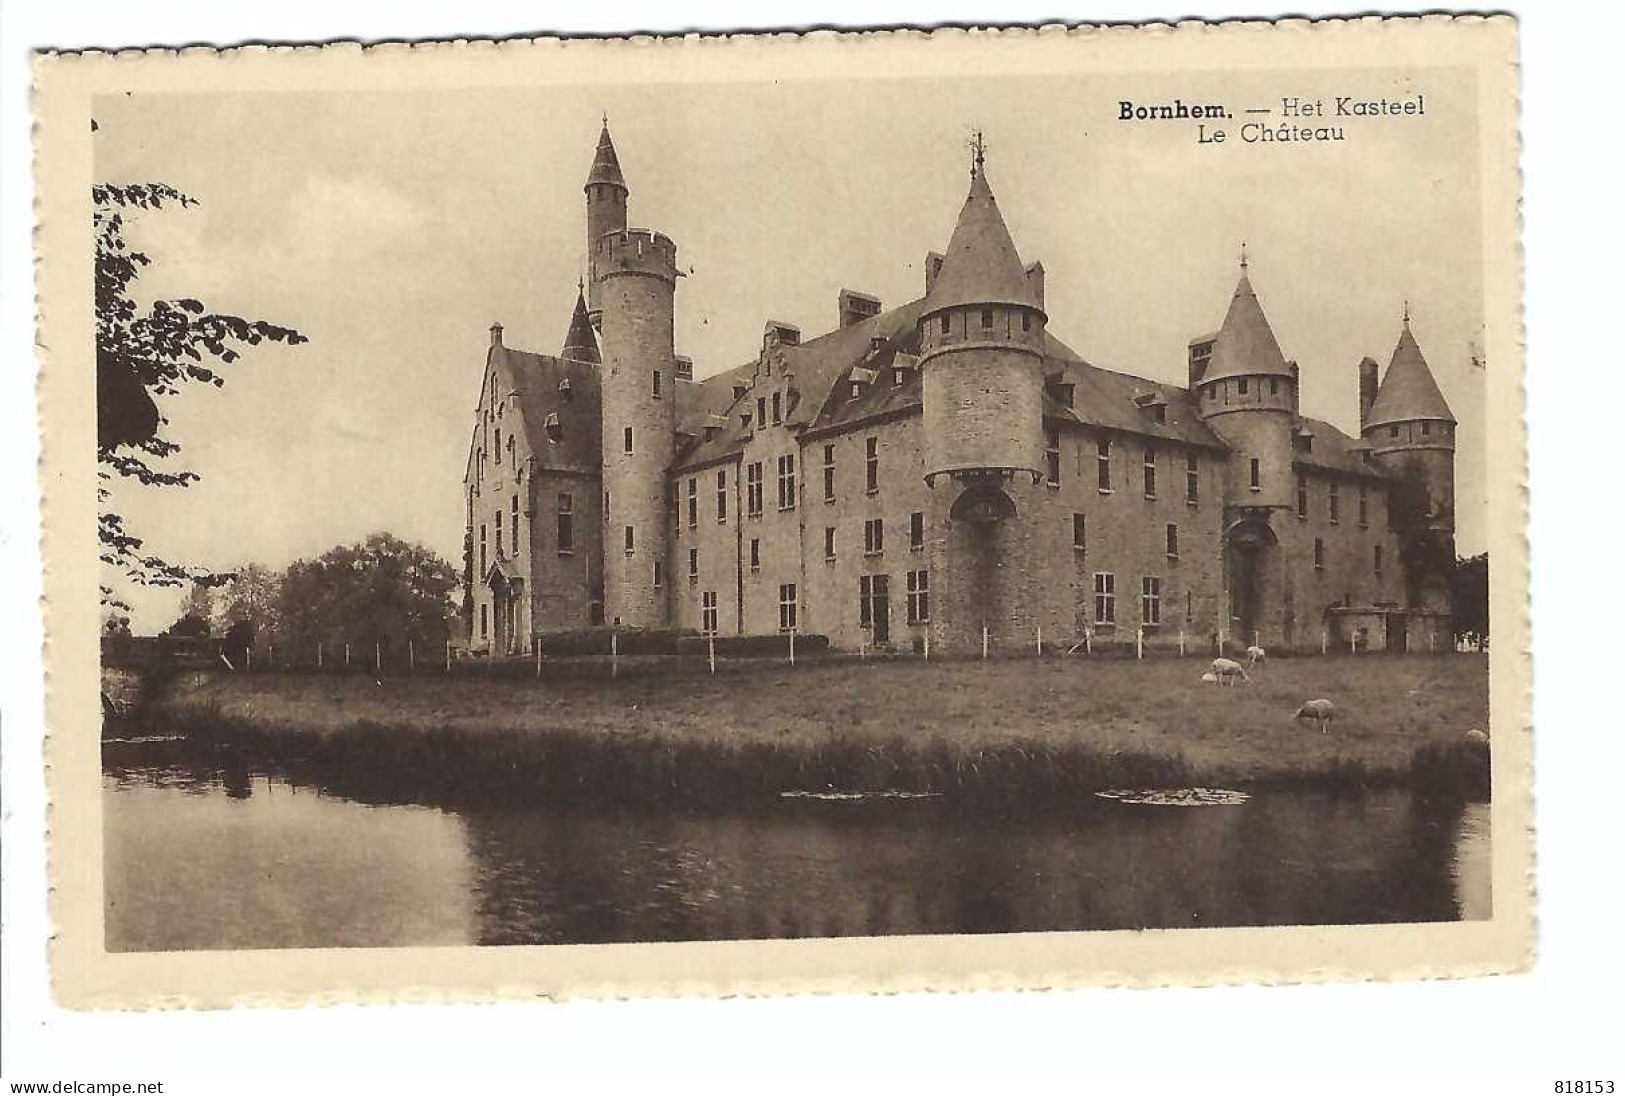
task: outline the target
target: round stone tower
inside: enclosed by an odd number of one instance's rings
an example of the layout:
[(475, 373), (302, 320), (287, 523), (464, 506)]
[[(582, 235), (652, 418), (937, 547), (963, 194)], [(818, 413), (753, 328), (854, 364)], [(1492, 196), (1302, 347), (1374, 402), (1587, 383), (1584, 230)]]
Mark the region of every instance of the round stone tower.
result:
[(1249, 510), (1285, 509), (1295, 504), (1292, 433), (1297, 378), (1282, 352), (1251, 285), (1243, 255), (1239, 281), (1197, 388), (1200, 414), (1231, 450), (1227, 476), (1226, 505)]
[(1371, 446), (1373, 465), (1396, 480), (1392, 514), (1395, 527), (1402, 530), (1424, 530), (1445, 535), (1453, 544), (1454, 526), (1454, 490), (1455, 420), (1410, 329), (1408, 306), (1399, 338), (1388, 368), (1361, 423), (1362, 438)]
[(626, 230), (629, 193), (607, 125), (606, 116), (589, 174), (583, 189), (586, 203), (586, 236), (588, 263), (588, 315), (594, 327), (599, 326), (601, 311), (599, 288), (601, 274), (598, 242), (608, 233)]
[(1043, 364), (1045, 316), (1037, 280), (1025, 271), (988, 183), (980, 148), (973, 162), (969, 192), (948, 246), (930, 286), (920, 321), (922, 391), (926, 481), (935, 487), (944, 476), (986, 495), (982, 503), (1000, 508), (998, 481), (1026, 475), (1035, 483), (1043, 476)]
[(630, 627), (664, 627), (668, 620), (665, 586), (656, 586), (657, 575), (666, 583), (667, 533), (666, 481), (674, 450), (675, 419), (672, 376), (674, 361), (674, 292), (678, 275), (675, 244), (666, 236), (642, 228), (609, 233), (598, 240), (593, 255), (601, 322), (602, 479), (605, 517), (604, 566), (606, 620)]

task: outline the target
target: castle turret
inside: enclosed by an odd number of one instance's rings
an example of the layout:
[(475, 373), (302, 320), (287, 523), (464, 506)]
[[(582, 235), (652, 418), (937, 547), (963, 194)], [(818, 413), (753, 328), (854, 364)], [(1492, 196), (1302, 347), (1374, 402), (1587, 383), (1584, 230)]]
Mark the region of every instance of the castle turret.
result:
[(628, 229), (600, 237), (594, 252), (601, 317), (602, 478), (606, 532), (604, 543), (605, 608), (608, 621), (631, 627), (661, 627), (667, 623), (667, 603), (663, 585), (667, 554), (666, 475), (673, 459), (675, 423), (672, 377), (674, 366), (674, 291), (678, 275), (675, 244), (665, 235), (643, 229)]
[(920, 321), (922, 389), (926, 480), (933, 485), (945, 475), (957, 481), (986, 482), (1026, 473), (1036, 482), (1043, 474), (1042, 412), (1044, 327), (1042, 267), (1024, 268), (998, 208), (987, 179), (982, 149), (978, 146), (972, 166), (970, 188), (945, 254), (932, 281)]
[(1454, 462), (1456, 421), (1411, 331), (1407, 309), (1395, 350), (1362, 426), (1362, 437), (1371, 445), (1374, 466), (1400, 480), (1394, 511), (1394, 524), (1401, 529), (1424, 528), (1454, 537)]
[(597, 341), (583, 294), (582, 286), (578, 283), (578, 295), (571, 321), (565, 338), (560, 356), (565, 359), (599, 365), (601, 359)]
[(602, 274), (598, 243), (607, 233), (624, 231), (627, 227), (627, 213), (629, 193), (607, 125), (607, 116), (604, 121), (594, 158), (584, 188), (586, 204), (586, 238), (588, 262), (587, 291), (586, 301), (589, 317), (594, 327), (599, 326), (601, 309), (599, 285)]
[(1286, 508), (1294, 503), (1291, 430), (1296, 378), (1282, 352), (1250, 282), (1244, 254), (1240, 277), (1222, 325), (1212, 342), (1211, 353), (1200, 378), (1200, 414), (1231, 450), (1226, 501), (1229, 506), (1252, 508)]

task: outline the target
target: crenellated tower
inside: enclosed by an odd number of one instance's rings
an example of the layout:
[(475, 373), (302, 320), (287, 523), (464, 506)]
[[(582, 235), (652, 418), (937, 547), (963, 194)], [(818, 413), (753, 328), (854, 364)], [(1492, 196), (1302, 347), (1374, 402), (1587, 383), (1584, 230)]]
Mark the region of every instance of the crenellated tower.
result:
[(1240, 510), (1267, 511), (1293, 506), (1295, 488), (1292, 467), (1292, 427), (1297, 379), (1282, 352), (1249, 279), (1247, 259), (1243, 253), (1239, 280), (1222, 325), (1213, 341), (1211, 355), (1199, 378), (1192, 376), (1199, 388), (1198, 410), (1209, 427), (1223, 439), (1231, 451), (1227, 478), (1226, 505)]
[(628, 224), (628, 201), (629, 193), (608, 128), (605, 116), (591, 168), (583, 189), (586, 203), (587, 305), (588, 316), (595, 328), (601, 325), (601, 309), (599, 285), (602, 274), (598, 243), (607, 233), (624, 231)]
[(675, 244), (665, 235), (645, 229), (627, 229), (601, 236), (593, 253), (601, 318), (602, 483), (606, 533), (604, 540), (604, 602), (607, 622), (630, 627), (664, 627), (668, 619), (666, 483), (674, 452), (676, 420), (672, 378), (674, 366), (674, 295), (678, 274)]

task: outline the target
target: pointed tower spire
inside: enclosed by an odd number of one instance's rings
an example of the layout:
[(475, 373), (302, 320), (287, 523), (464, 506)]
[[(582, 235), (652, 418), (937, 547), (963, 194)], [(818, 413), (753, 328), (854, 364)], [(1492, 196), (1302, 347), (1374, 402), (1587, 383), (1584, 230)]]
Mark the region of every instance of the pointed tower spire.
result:
[(578, 278), (578, 295), (561, 354), (563, 358), (579, 362), (599, 364), (601, 360), (597, 342), (589, 316), (582, 283)]
[(628, 189), (618, 161), (618, 157), (608, 128), (606, 112), (603, 118), (602, 127), (595, 154), (585, 186), (589, 187), (599, 184), (606, 184), (619, 187), (624, 190)]
[(973, 153), (969, 191), (928, 298), (927, 311), (973, 304), (1010, 304), (1041, 308), (989, 185), (985, 165), (985, 145), (979, 132), (972, 142)]
[(1290, 376), (1290, 370), (1251, 284), (1247, 271), (1248, 265), (1243, 244), (1238, 282), (1231, 302), (1214, 344), (1210, 363), (1203, 376), (1203, 383), (1239, 376), (1266, 375)]
[(1364, 425), (1367, 429), (1411, 420), (1428, 420), (1455, 423), (1455, 419), (1431, 371), (1409, 326), (1409, 307), (1406, 303), (1401, 332), (1389, 365), (1382, 379), (1369, 416)]

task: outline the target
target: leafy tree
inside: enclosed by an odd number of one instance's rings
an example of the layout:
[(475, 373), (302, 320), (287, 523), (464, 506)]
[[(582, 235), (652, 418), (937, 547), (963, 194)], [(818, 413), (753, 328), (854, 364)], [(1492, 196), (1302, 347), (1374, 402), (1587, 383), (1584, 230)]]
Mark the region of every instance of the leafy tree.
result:
[(461, 633), (465, 638), (472, 635), (473, 619), (475, 602), (473, 594), (474, 576), (474, 554), (472, 529), (466, 529), (463, 545), (463, 565), (461, 611)]
[(1451, 580), (1451, 607), (1454, 629), (1457, 637), (1472, 635), (1484, 638), (1489, 637), (1489, 577), (1488, 552), (1456, 560)]
[(282, 575), (260, 564), (250, 563), (235, 571), (221, 589), (216, 605), (215, 624), (222, 633), (246, 626), (248, 637), (263, 636), (275, 638), (279, 628)]
[[(269, 341), (292, 345), (308, 341), (299, 331), (264, 321), (213, 312), (197, 299), (158, 300), (142, 311), (131, 296), (131, 285), (152, 259), (130, 247), (125, 237), (125, 214), (130, 209), (159, 210), (168, 205), (193, 206), (197, 201), (166, 183), (140, 183), (124, 185), (99, 184), (92, 187), (95, 246), (95, 288), (97, 399), (101, 561), (140, 585), (177, 586), (188, 582), (219, 583), (223, 576), (169, 562), (151, 553), (109, 504), (109, 484), (116, 476), (149, 486), (185, 487), (199, 478), (195, 472), (163, 466), (179, 449), (162, 434), (167, 421), (156, 398), (177, 393), (185, 383), (224, 384), (216, 365), (236, 362), (242, 347)], [(103, 601), (114, 602), (110, 589), (103, 586)]]
[(178, 619), (165, 631), (164, 635), (195, 637), (208, 637), (212, 634), (213, 598), (210, 582), (200, 580), (194, 582)]
[(131, 636), (131, 620), (127, 613), (114, 606), (106, 606), (103, 611), (102, 622), (102, 635), (107, 636)]
[(279, 638), (291, 649), (309, 652), (320, 642), (331, 654), (347, 643), (362, 657), (370, 657), (375, 644), (402, 659), (409, 640), (423, 653), (438, 648), (450, 638), (455, 609), (452, 598), (459, 581), (455, 567), (421, 545), (406, 542), (387, 533), (375, 533), (359, 544), (337, 546), (314, 560), (298, 560), (287, 568), (281, 584)]

